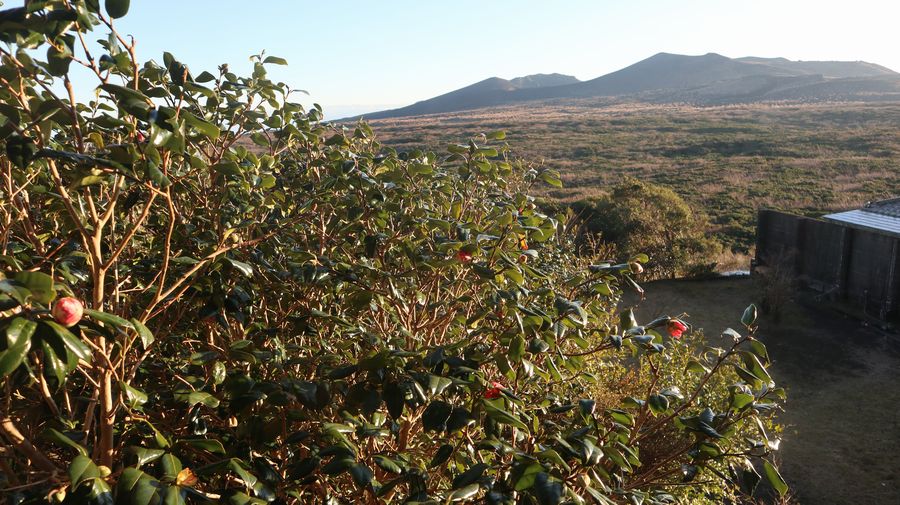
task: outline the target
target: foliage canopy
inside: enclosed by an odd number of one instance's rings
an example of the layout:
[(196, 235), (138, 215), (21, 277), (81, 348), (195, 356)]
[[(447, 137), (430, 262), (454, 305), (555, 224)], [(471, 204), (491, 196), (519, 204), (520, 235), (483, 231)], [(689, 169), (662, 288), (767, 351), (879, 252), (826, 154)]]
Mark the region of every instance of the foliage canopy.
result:
[(573, 203), (572, 208), (583, 221), (583, 232), (600, 235), (600, 240), (614, 244), (619, 254), (629, 257), (642, 252), (650, 255), (649, 273), (655, 278), (671, 278), (701, 274), (710, 271), (715, 265), (715, 259), (722, 249), (721, 243), (708, 235), (708, 221), (705, 215), (692, 208), (677, 194), (668, 188), (633, 178), (627, 177), (613, 188), (608, 196)]
[[(754, 487), (762, 471), (782, 491), (783, 481), (768, 461), (752, 466), (778, 445), (764, 427), (783, 394), (768, 377), (766, 348), (753, 337), (755, 314), (750, 308), (728, 348), (699, 351), (666, 335), (669, 317), (640, 325), (630, 310), (617, 309), (620, 286), (637, 287), (632, 273), (648, 258), (638, 255), (626, 264), (592, 263), (576, 255), (554, 217), (541, 214), (526, 193), (536, 182), (558, 184), (558, 173), (510, 160), (501, 132), (449, 147), (447, 154), (385, 149), (365, 124), (347, 130), (322, 122), (322, 112), (293, 103), (289, 86), (268, 80), (266, 66), (286, 63), (279, 57), (255, 55), (252, 76), (237, 76), (224, 64), (215, 72), (193, 73), (172, 54), (139, 64), (133, 42), (117, 34), (113, 22), (129, 10), (126, 0), (50, 0), (0, 12), (1, 206), (0, 214), (0, 379), (2, 386), (0, 487), (13, 503), (324, 503), (376, 502), (667, 503), (701, 488), (712, 500)], [(84, 318), (69, 328), (56, 323), (49, 310), (61, 294), (85, 301)], [(89, 70), (98, 81), (95, 100), (77, 103), (68, 69), (74, 64)], [(604, 378), (628, 372), (641, 387), (611, 386)], [(85, 42), (105, 30), (98, 47)]]

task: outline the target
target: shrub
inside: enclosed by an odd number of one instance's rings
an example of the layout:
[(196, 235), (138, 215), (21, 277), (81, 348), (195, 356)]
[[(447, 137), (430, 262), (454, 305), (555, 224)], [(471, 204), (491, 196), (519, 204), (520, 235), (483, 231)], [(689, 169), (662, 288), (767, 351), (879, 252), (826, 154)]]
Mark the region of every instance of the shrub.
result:
[(650, 256), (649, 273), (652, 278), (673, 278), (681, 276), (696, 276), (711, 271), (722, 248), (720, 243), (708, 234), (708, 222), (706, 216), (693, 209), (671, 189), (628, 177), (606, 196), (574, 203), (571, 207), (583, 222), (583, 235), (599, 235), (601, 240), (614, 244), (622, 257), (630, 257), (643, 252)]
[[(291, 89), (268, 79), (265, 67), (285, 60), (259, 54), (250, 77), (236, 76), (224, 64), (215, 72), (193, 73), (172, 54), (139, 65), (134, 44), (116, 33), (114, 19), (126, 13), (128, 1), (52, 0), (0, 12), (0, 87), (3, 205), (0, 209), (0, 379), (3, 385), (0, 432), (6, 444), (0, 466), (3, 492), (12, 503), (305, 503), (485, 501), (489, 503), (625, 502), (667, 503), (701, 485), (727, 492), (758, 474), (750, 463), (771, 453), (763, 425), (782, 395), (767, 373), (765, 347), (752, 337), (756, 314), (749, 308), (732, 347), (682, 359), (692, 349), (664, 334), (671, 317), (639, 325), (630, 312), (616, 309), (621, 285), (637, 287), (632, 273), (645, 258), (622, 264), (592, 264), (574, 254), (555, 217), (540, 213), (525, 192), (536, 182), (560, 183), (555, 172), (509, 161), (501, 132), (449, 147), (447, 154), (417, 151), (399, 153), (381, 146), (365, 123), (349, 130), (324, 123), (319, 107), (307, 110), (291, 100)], [(97, 99), (78, 104), (68, 70), (72, 64), (85, 66), (99, 80)], [(637, 379), (603, 391), (589, 388), (605, 377), (593, 367)], [(53, 303), (62, 296), (83, 302), (81, 319), (72, 300), (54, 311), (69, 327), (54, 321)], [(784, 482), (766, 459), (761, 467), (782, 493)], [(83, 43), (99, 27), (109, 32), (97, 48)], [(740, 379), (725, 387), (725, 371), (733, 369)]]

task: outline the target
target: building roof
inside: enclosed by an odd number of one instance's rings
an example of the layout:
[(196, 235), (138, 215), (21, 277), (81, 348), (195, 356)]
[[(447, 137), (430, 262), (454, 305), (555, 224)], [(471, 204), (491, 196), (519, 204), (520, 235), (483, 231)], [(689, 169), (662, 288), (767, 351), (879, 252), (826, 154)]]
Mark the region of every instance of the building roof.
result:
[(826, 215), (824, 219), (846, 225), (851, 227), (877, 231), (892, 236), (900, 237), (900, 197), (876, 202), (870, 202), (860, 209)]

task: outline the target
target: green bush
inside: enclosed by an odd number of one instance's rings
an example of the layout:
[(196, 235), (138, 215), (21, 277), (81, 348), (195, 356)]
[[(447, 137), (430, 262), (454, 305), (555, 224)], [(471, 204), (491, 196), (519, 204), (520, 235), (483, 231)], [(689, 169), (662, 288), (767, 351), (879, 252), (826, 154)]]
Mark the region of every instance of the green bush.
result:
[(650, 257), (648, 274), (654, 278), (672, 278), (684, 276), (695, 276), (710, 272), (715, 266), (716, 257), (722, 250), (722, 245), (708, 234), (709, 225), (706, 216), (692, 208), (671, 189), (632, 178), (626, 178), (606, 196), (574, 203), (572, 207), (577, 217), (582, 220), (582, 235), (599, 235), (600, 240), (614, 244), (619, 254), (625, 258), (644, 252)]
[[(400, 153), (382, 147), (365, 123), (349, 130), (323, 123), (321, 111), (292, 102), (290, 88), (267, 78), (266, 67), (285, 60), (260, 54), (249, 77), (236, 76), (226, 67), (196, 74), (167, 52), (160, 62), (137, 63), (133, 42), (116, 33), (113, 19), (126, 13), (128, 1), (52, 0), (0, 12), (0, 143), (0, 197), (0, 382), (1, 490), (10, 503), (275, 503), (484, 502), (491, 503), (668, 503), (704, 488), (727, 494), (759, 476), (750, 460), (784, 493), (783, 481), (768, 461), (771, 447), (763, 427), (783, 394), (767, 374), (765, 347), (752, 337), (756, 309), (749, 308), (733, 347), (699, 353), (670, 336), (683, 324), (666, 317), (643, 325), (617, 306), (621, 286), (637, 288), (633, 275), (645, 257), (623, 264), (592, 264), (577, 255), (554, 217), (541, 214), (525, 193), (536, 181), (559, 185), (557, 173), (509, 161), (501, 132), (449, 147), (448, 154), (415, 151)], [(72, 64), (86, 67), (98, 79), (97, 100), (78, 104), (67, 71)], [(607, 374), (632, 374), (642, 385), (598, 389)], [(107, 32), (97, 47), (83, 44), (100, 30)]]

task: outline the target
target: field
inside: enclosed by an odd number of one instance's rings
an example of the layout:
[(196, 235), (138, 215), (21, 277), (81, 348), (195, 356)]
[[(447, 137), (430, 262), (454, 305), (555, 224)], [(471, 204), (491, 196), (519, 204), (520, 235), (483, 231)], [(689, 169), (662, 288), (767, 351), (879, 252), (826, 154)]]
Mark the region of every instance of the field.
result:
[[(817, 306), (790, 301), (785, 305), (779, 321), (763, 316), (760, 323), (759, 337), (768, 346), (774, 379), (788, 390), (788, 400), (779, 420), (785, 427), (780, 451), (781, 469), (797, 502), (802, 505), (900, 504), (900, 409), (900, 391), (895, 387), (900, 371), (900, 336), (885, 334)], [(745, 306), (759, 298), (755, 281), (746, 277), (707, 281), (662, 281), (646, 285), (646, 299), (635, 312), (643, 321), (661, 315), (687, 313), (692, 324), (702, 329), (711, 345), (721, 346), (718, 335), (726, 327), (739, 327), (739, 318)]]
[(447, 145), (490, 131), (505, 130), (514, 154), (526, 160), (557, 168), (562, 172), (565, 188), (545, 191), (545, 196), (565, 203), (596, 196), (627, 174), (670, 187), (711, 216), (712, 232), (737, 251), (748, 251), (754, 243), (756, 212), (758, 208), (772, 208), (812, 215), (859, 206), (870, 200), (900, 196), (900, 103), (763, 104), (704, 107), (681, 105), (619, 104), (589, 100), (476, 110), (457, 113), (371, 121), (383, 142), (400, 149), (427, 148), (442, 152)]

